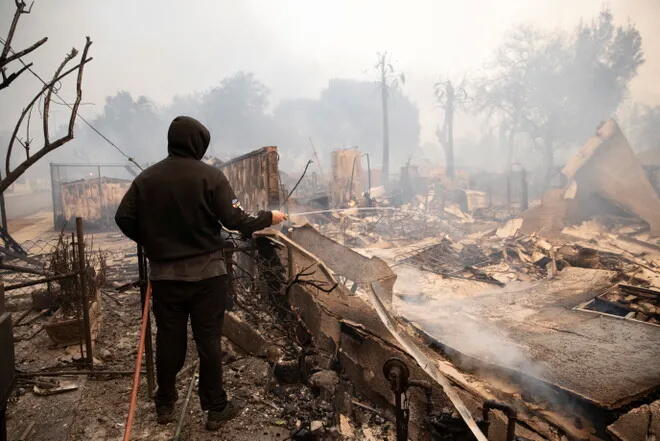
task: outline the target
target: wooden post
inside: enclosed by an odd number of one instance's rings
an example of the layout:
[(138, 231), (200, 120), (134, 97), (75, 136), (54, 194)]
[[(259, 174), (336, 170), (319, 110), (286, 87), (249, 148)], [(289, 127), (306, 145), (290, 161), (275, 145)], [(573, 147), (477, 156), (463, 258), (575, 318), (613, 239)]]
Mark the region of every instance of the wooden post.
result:
[(99, 214), (102, 223), (106, 216), (103, 195), (103, 190), (101, 172), (101, 166), (97, 164), (97, 179), (98, 187), (99, 209)]
[[(71, 259), (74, 271), (78, 271), (78, 275), (73, 280), (73, 288), (74, 292), (81, 292), (80, 283), (80, 275), (79, 271), (82, 266), (79, 262), (78, 255), (78, 250), (76, 244), (76, 236), (74, 232), (71, 232)], [(80, 308), (76, 311), (76, 315), (75, 319), (79, 322), (79, 331), (81, 336), (86, 335), (84, 321), (82, 318), (82, 309), (84, 309), (83, 301), (80, 301)], [(81, 361), (86, 359), (86, 353), (84, 347), (84, 338), (79, 339), (79, 348)]]
[(86, 355), (86, 361), (90, 369), (93, 370), (93, 350), (91, 334), (91, 326), (89, 314), (89, 303), (87, 294), (87, 276), (89, 269), (86, 264), (84, 238), (82, 218), (80, 217), (76, 217), (76, 228), (78, 251), (78, 266), (80, 281), (79, 287), (81, 291), (82, 309), (84, 328), (84, 332)]
[(6, 424), (6, 406), (8, 397), (13, 386), (15, 378), (13, 335), (11, 314), (5, 311), (4, 286), (0, 279), (0, 441), (7, 441)]

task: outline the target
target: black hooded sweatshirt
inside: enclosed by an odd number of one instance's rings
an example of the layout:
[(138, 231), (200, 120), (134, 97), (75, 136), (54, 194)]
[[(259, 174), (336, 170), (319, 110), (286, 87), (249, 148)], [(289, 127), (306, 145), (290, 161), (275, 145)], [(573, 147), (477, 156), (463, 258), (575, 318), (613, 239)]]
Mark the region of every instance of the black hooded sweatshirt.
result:
[(144, 246), (147, 257), (156, 261), (173, 260), (213, 252), (223, 248), (224, 243), (221, 234), (221, 225), (231, 230), (237, 230), (248, 237), (253, 232), (271, 225), (272, 215), (270, 211), (261, 211), (255, 216), (251, 216), (243, 211), (225, 175), (220, 170), (201, 161), (210, 143), (210, 134), (207, 128), (198, 121), (190, 117), (180, 116), (172, 121), (168, 131), (168, 157), (148, 168), (138, 175), (123, 198), (116, 213), (115, 220), (120, 229), (127, 237)]

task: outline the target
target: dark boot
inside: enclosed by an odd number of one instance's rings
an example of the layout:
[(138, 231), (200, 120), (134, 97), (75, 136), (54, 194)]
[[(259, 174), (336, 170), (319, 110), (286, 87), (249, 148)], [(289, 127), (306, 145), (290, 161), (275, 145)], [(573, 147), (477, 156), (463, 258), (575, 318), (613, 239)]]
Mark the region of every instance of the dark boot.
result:
[(216, 431), (225, 423), (229, 421), (237, 416), (242, 412), (243, 408), (239, 404), (232, 400), (228, 400), (227, 404), (222, 411), (217, 411), (209, 410), (206, 425), (206, 429), (210, 431)]
[(156, 406), (157, 420), (158, 424), (167, 424), (174, 421), (174, 404), (162, 404)]

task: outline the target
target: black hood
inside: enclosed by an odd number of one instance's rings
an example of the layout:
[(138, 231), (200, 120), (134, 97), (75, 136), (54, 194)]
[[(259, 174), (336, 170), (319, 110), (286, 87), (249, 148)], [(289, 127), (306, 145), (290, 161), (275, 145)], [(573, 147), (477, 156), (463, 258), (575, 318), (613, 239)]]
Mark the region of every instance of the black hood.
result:
[(202, 159), (208, 147), (210, 140), (210, 133), (204, 125), (192, 117), (182, 116), (178, 116), (171, 122), (168, 132), (168, 151), (169, 155), (181, 157), (188, 157), (200, 160)]

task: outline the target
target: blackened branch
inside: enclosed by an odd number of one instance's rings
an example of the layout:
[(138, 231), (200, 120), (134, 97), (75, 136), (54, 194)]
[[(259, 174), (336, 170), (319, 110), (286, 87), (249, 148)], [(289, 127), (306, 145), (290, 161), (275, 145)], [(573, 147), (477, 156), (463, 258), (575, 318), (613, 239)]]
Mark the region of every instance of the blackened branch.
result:
[(2, 52), (0, 54), (0, 67), (3, 67), (10, 62), (23, 56), (31, 52), (46, 42), (48, 38), (43, 38), (31, 46), (10, 56), (9, 55), (11, 45), (19, 19), (22, 14), (29, 14), (33, 5), (30, 5), (30, 8), (26, 8), (25, 2), (21, 1), (16, 1), (16, 8), (4, 45)]
[(55, 88), (56, 81), (55, 79), (59, 77), (65, 65), (69, 63), (78, 53), (78, 52), (74, 47), (68, 55), (67, 55), (53, 75), (53, 79), (50, 84), (50, 87), (48, 87), (45, 97), (43, 107), (43, 130), (44, 144), (47, 145), (49, 144), (49, 111), (52, 94)]
[[(77, 53), (74, 49), (64, 60), (57, 70), (51, 81), (45, 84), (42, 88), (23, 110), (16, 125), (8, 146), (5, 164), (6, 175), (0, 182), (0, 192), (2, 192), (27, 170), (33, 164), (44, 156), (72, 139), (73, 135), (74, 124), (82, 97), (82, 82), (84, 66), (93, 59), (87, 57), (88, 51), (92, 41), (87, 37), (80, 61), (77, 65), (63, 72), (64, 67)], [(10, 163), (13, 145), (17, 138), (18, 132), (26, 116), (41, 96), (46, 93), (44, 104), (44, 145), (36, 152), (11, 171)], [(76, 98), (71, 110), (67, 134), (52, 142), (49, 139), (47, 118), (51, 95), (56, 84), (73, 72), (77, 72), (76, 89)]]
[(10, 74), (7, 77), (5, 68), (1, 68), (2, 76), (2, 81), (0, 84), (0, 90), (1, 90), (9, 86), (18, 76), (31, 67), (33, 63), (27, 64), (18, 71)]
[(2, 74), (2, 82), (0, 82), (0, 90), (7, 87), (20, 75), (29, 68), (25, 66), (16, 72), (7, 75), (6, 66), (13, 61), (19, 59), (35, 50), (46, 42), (47, 38), (45, 37), (25, 49), (15, 52), (11, 50), (11, 45), (19, 19), (22, 14), (29, 14), (31, 10), (32, 5), (27, 9), (25, 1), (15, 0), (16, 8), (6, 39), (2, 42), (4, 43), (0, 56), (0, 71)]
[(297, 284), (302, 285), (306, 285), (311, 286), (323, 292), (328, 293), (332, 292), (337, 286), (337, 283), (333, 284), (331, 287), (327, 288), (327, 282), (317, 280), (303, 279), (303, 277), (307, 277), (311, 276), (315, 274), (316, 270), (308, 271), (317, 264), (313, 263), (300, 271), (288, 282), (286, 287), (285, 292), (288, 296), (290, 290), (293, 286)]
[[(35, 50), (46, 42), (49, 39), (46, 37), (43, 38), (27, 48), (20, 51), (16, 51), (5, 59), (2, 60), (2, 65), (5, 65), (11, 62), (21, 58)], [(8, 47), (10, 46), (5, 46)]]

